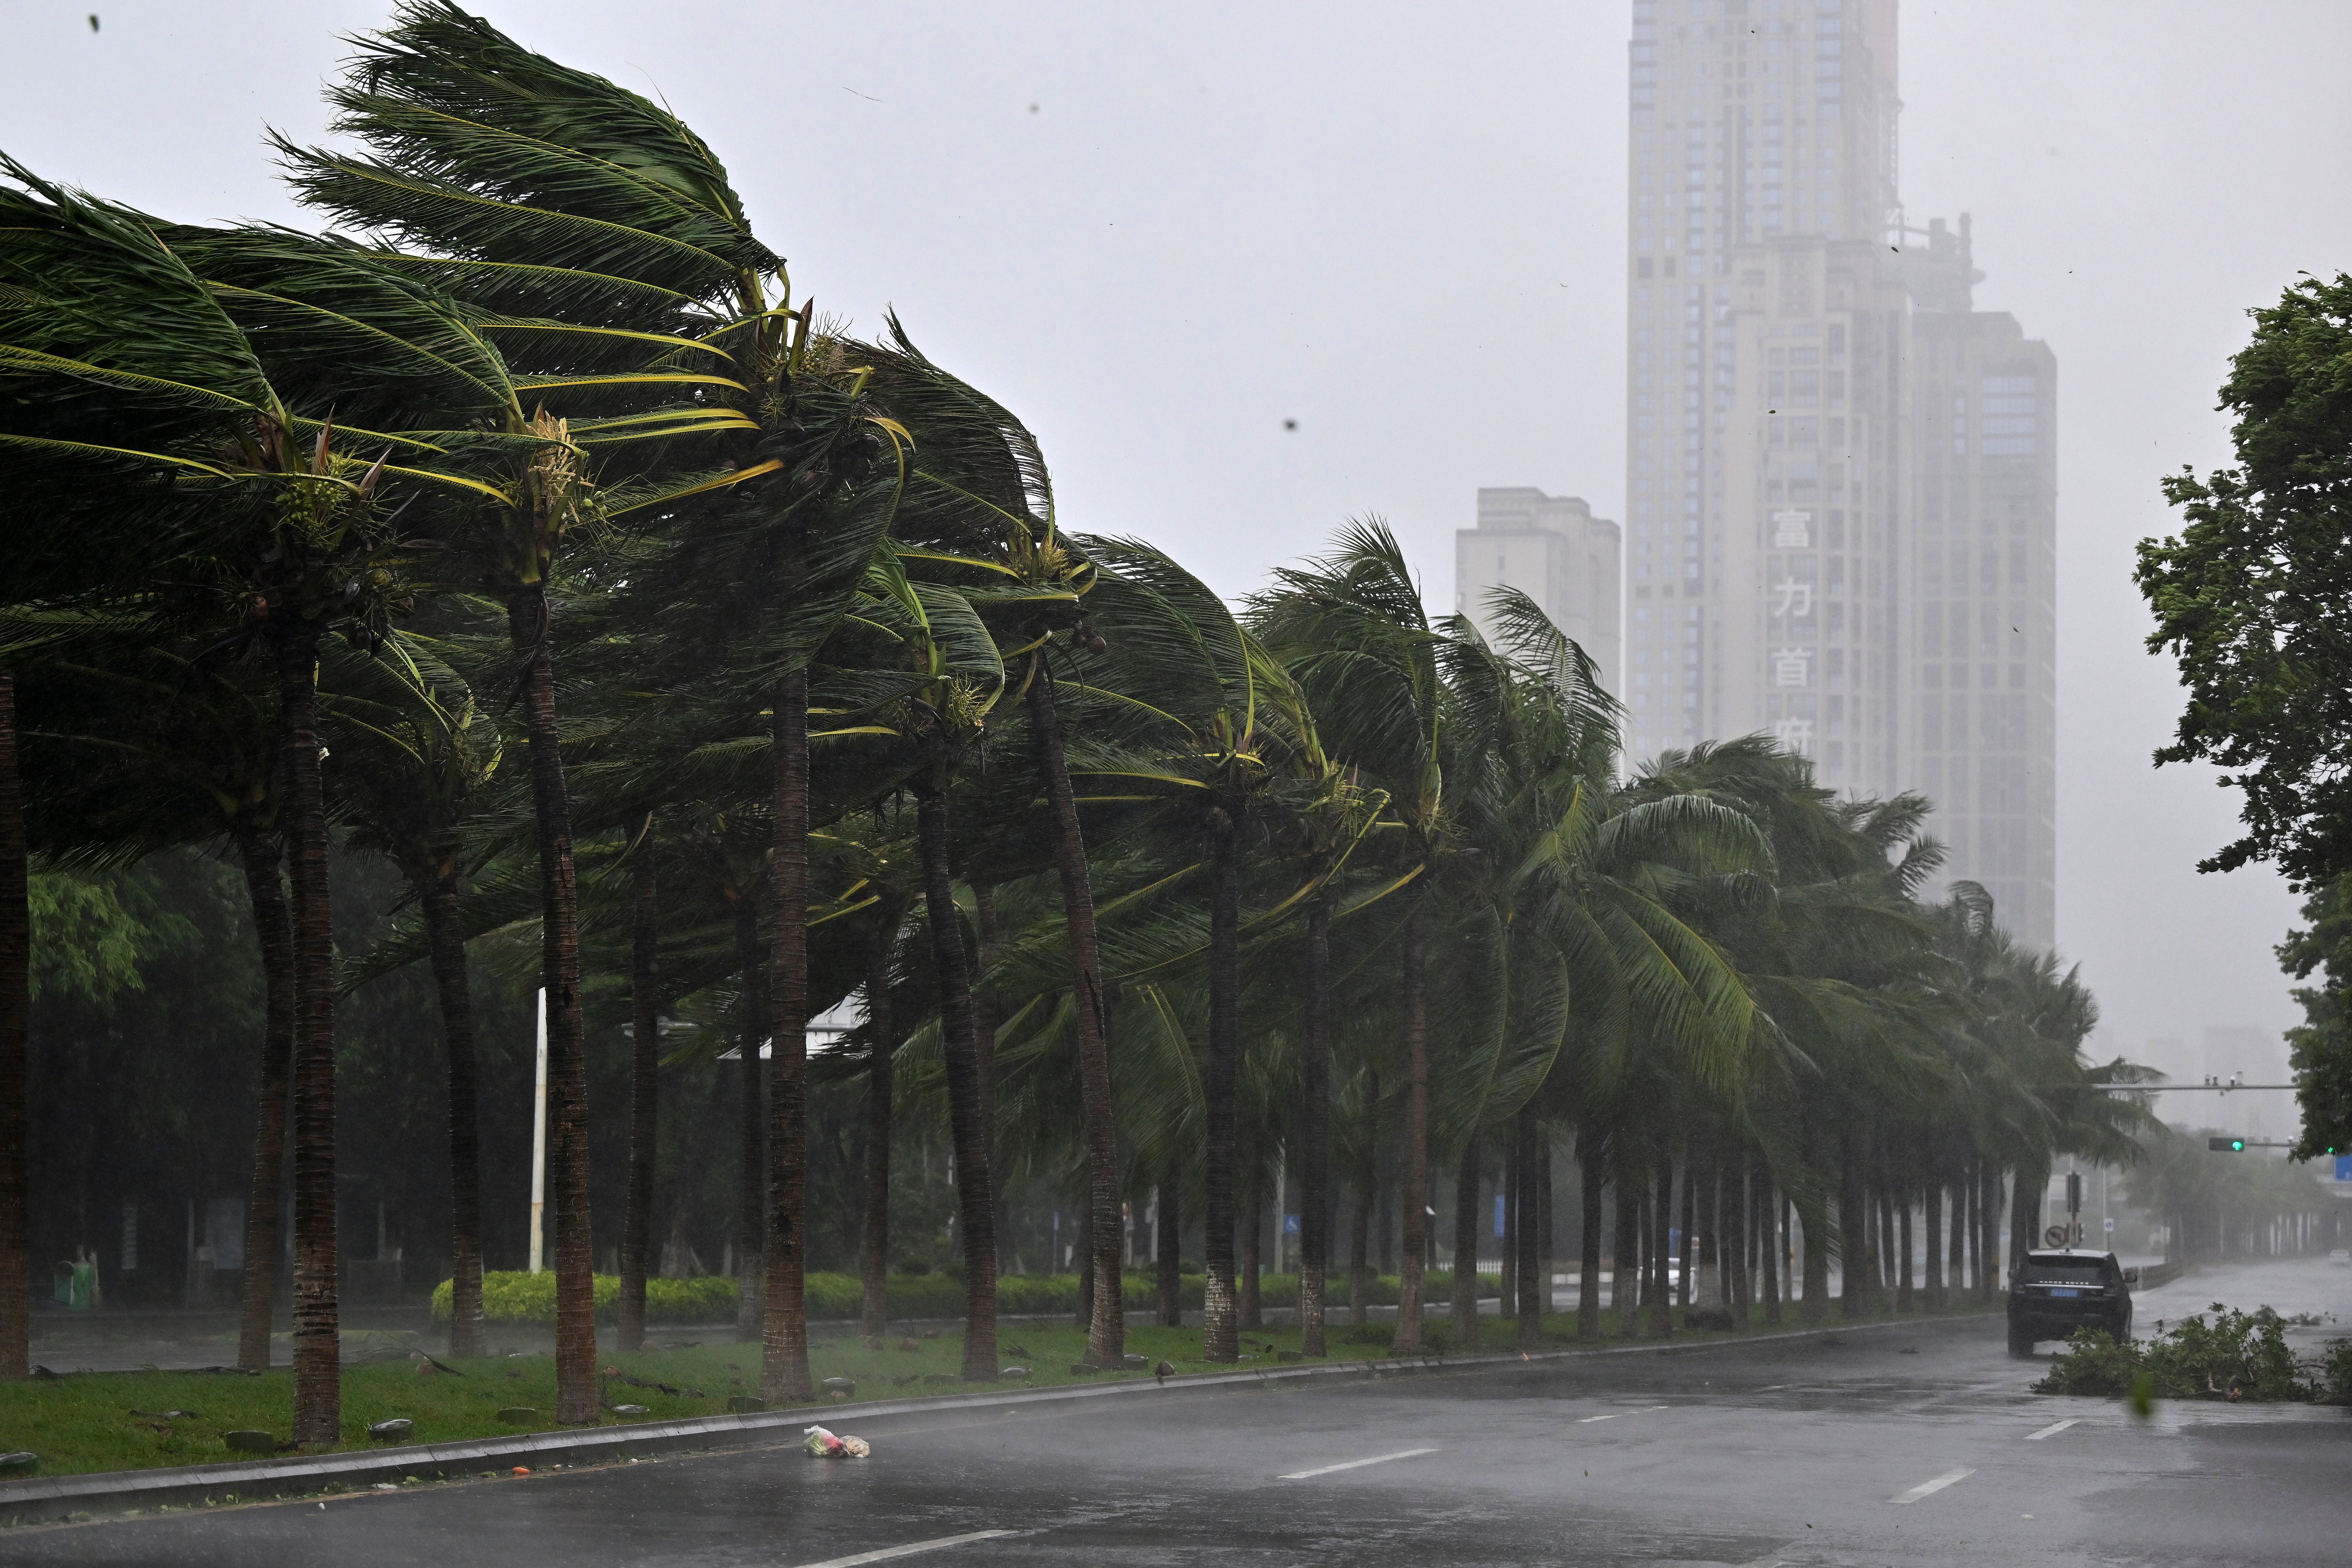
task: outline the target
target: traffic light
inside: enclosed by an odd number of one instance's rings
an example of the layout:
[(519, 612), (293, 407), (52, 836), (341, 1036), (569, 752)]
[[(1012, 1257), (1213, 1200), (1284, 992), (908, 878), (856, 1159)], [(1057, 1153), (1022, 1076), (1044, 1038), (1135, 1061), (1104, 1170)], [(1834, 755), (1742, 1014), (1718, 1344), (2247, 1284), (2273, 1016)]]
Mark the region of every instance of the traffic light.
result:
[(2246, 1149), (2246, 1141), (2241, 1137), (2209, 1137), (2209, 1152), (2242, 1152)]

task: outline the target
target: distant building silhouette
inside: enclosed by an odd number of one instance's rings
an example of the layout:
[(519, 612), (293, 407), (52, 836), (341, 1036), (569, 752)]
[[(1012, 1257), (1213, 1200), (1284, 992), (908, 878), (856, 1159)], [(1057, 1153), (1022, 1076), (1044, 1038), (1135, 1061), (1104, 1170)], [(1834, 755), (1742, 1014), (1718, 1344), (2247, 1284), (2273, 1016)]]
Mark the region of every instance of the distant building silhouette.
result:
[(1809, 755), (1827, 786), (1877, 797), (1917, 788), (1937, 802), (1932, 830), (1952, 847), (1945, 875), (1984, 882), (2007, 929), (2038, 945), (2054, 937), (2054, 359), (2004, 314), (1974, 311), (1969, 229), (1906, 227), (1896, 185), (1895, 0), (1634, 0), (1630, 92), (1626, 732), (1633, 755), (1762, 731)]
[(1595, 663), (1604, 689), (1618, 693), (1621, 665), (1620, 628), (1621, 535), (1616, 522), (1593, 516), (1582, 498), (1549, 496), (1537, 488), (1479, 489), (1475, 528), (1456, 532), (1456, 610), (1473, 620), (1490, 641), (1496, 641), (1488, 595), (1499, 585), (1527, 593)]

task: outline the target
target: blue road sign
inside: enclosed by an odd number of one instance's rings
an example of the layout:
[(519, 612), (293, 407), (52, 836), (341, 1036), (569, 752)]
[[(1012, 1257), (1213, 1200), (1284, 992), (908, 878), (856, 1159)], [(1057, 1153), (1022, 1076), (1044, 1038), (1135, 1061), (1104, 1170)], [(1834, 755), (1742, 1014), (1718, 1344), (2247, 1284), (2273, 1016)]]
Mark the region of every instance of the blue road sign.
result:
[(2335, 1180), (2341, 1182), (2352, 1182), (2352, 1155), (2338, 1154), (2335, 1160)]

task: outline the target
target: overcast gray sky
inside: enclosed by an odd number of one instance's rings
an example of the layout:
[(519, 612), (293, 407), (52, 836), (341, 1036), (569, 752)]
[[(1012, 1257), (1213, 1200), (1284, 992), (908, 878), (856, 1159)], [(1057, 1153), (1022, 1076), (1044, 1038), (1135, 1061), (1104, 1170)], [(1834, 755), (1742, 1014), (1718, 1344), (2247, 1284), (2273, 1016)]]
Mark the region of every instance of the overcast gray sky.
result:
[[(530, 45), (665, 99), (717, 147), (803, 295), (868, 326), (894, 304), (920, 343), (1020, 411), (1044, 439), (1068, 525), (1149, 535), (1232, 595), (1354, 513), (1387, 515), (1415, 553), (1433, 605), (1450, 605), (1452, 542), (1482, 485), (1535, 484), (1622, 517), (1626, 0), (1480, 5), (785, 5), (515, 0), (478, 9)], [(2294, 902), (2266, 871), (2200, 878), (2192, 863), (2231, 835), (2235, 805), (2204, 771), (2147, 766), (2179, 706), (2169, 667), (2140, 650), (2147, 620), (2128, 577), (2135, 540), (2169, 528), (2157, 476), (2228, 456), (2213, 393), (2253, 305), (2352, 258), (2352, 204), (2346, 200), (2352, 10), (2336, 0), (1906, 0), (1902, 21), (1902, 184), (1912, 219), (1974, 213), (1983, 308), (2011, 310), (2060, 362), (2059, 942), (2099, 992), (2106, 1051), (2231, 1024), (2277, 1030), (2296, 1016), (2271, 956)], [(315, 139), (342, 35), (383, 21), (381, 0), (101, 5), (0, 0), (0, 146), (47, 174), (175, 217), (299, 220), (260, 154), (263, 124)]]

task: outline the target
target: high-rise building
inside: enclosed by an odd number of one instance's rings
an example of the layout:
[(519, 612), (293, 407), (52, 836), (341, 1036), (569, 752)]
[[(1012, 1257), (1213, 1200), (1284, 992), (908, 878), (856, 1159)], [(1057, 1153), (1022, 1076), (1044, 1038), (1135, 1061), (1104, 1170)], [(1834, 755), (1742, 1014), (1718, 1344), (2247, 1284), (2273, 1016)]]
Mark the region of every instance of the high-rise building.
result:
[[(1934, 827), (1955, 849), (1947, 874), (1986, 881), (2009, 928), (2037, 942), (2050, 940), (2054, 678), (2051, 668), (2053, 361), (2007, 316), (1972, 310), (1967, 237), (1935, 229), (1911, 247), (1897, 190), (1895, 0), (1634, 0), (1630, 69), (1627, 737), (1633, 755), (1763, 731), (1808, 754), (1825, 785), (1866, 796), (1921, 788), (1943, 807)], [(1921, 532), (1930, 471), (1939, 496), (1933, 536)], [(1957, 617), (1966, 616), (1967, 652), (1946, 653)], [(1982, 653), (1977, 640), (1999, 615), (2004, 640)], [(1953, 412), (1964, 396), (1967, 447), (1954, 447)], [(1969, 548), (1964, 585), (1949, 574), (1960, 539)], [(1948, 682), (1968, 660), (1960, 706)]]
[(2042, 947), (2054, 941), (2055, 756), (2055, 359), (2045, 344), (2027, 339), (2012, 316), (1973, 310), (1969, 225), (1964, 215), (1957, 234), (1932, 223), (1925, 247), (1904, 252), (1913, 267), (1913, 507), (1900, 640), (1910, 710), (1902, 781), (1937, 803), (1934, 829), (1951, 851), (1944, 874), (1978, 880), (1992, 894), (2000, 921), (2017, 937)]
[(1595, 663), (1604, 689), (1619, 692), (1621, 538), (1617, 523), (1592, 515), (1587, 501), (1576, 497), (1552, 497), (1535, 488), (1482, 488), (1477, 493), (1476, 527), (1456, 532), (1456, 611), (1471, 619), (1491, 641), (1496, 637), (1487, 599), (1492, 588), (1507, 585), (1527, 594)]

